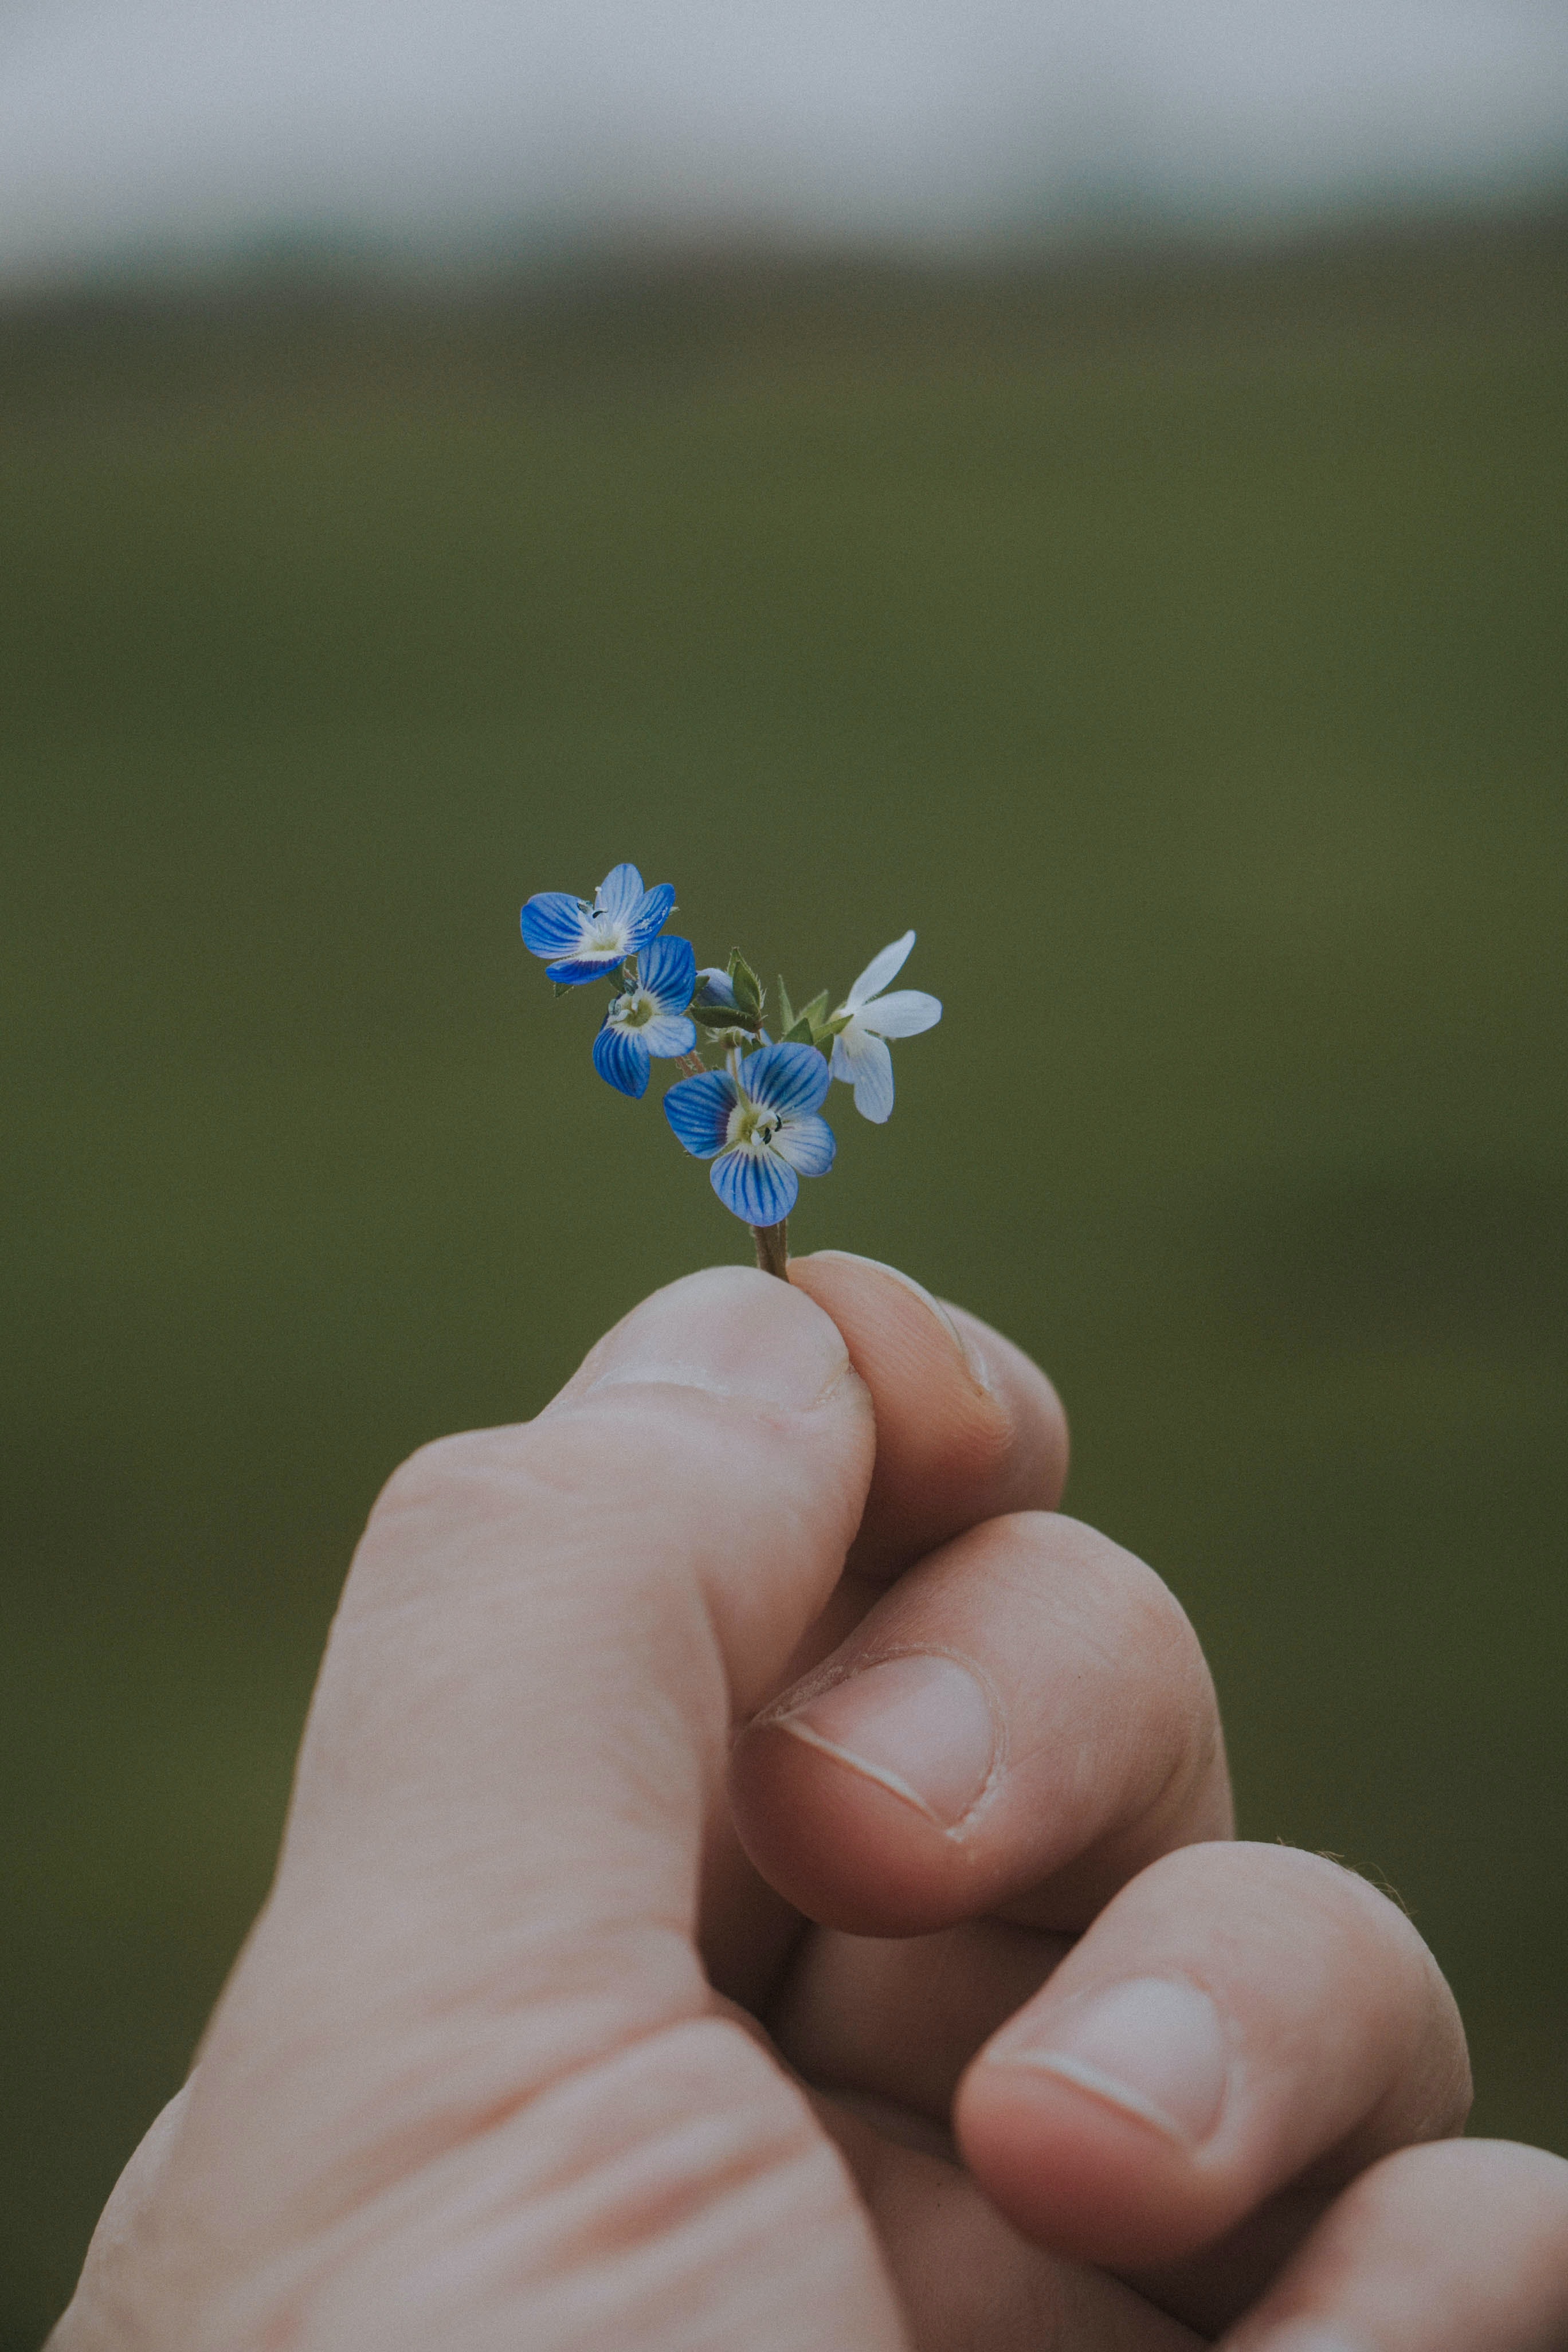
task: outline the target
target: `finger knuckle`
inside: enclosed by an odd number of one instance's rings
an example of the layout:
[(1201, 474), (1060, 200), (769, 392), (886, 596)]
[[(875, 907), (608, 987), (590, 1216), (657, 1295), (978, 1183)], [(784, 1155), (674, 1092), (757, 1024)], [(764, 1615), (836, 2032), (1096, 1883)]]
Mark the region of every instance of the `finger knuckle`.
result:
[(422, 1444), (392, 1472), (378, 1496), (371, 1512), (372, 1526), (437, 1507), (449, 1507), (472, 1491), (478, 1478), (493, 1466), (495, 1431), (448, 1433)]

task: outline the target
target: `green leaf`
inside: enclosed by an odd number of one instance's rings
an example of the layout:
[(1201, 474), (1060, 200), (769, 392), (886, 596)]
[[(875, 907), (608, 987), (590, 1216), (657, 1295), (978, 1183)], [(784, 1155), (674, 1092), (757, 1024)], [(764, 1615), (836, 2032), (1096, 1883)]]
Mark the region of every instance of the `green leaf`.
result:
[(851, 1013), (845, 1012), (835, 1014), (832, 1019), (821, 1024), (819, 1034), (830, 1038), (837, 1036), (847, 1026), (854, 1016)]
[(760, 1016), (765, 999), (758, 976), (737, 948), (731, 951), (728, 971), (728, 975), (736, 996), (738, 1006), (743, 1015)]
[(787, 989), (782, 975), (779, 975), (777, 982), (777, 997), (779, 1008), (779, 1022), (781, 1030), (786, 1037), (796, 1026), (797, 1017), (792, 1006)]
[(793, 1024), (781, 1041), (784, 1043), (803, 1043), (815, 1045), (816, 1041), (810, 1022), (805, 1015), (801, 1015)]
[(810, 1022), (814, 1032), (822, 1026), (829, 992), (825, 988), (806, 1005), (802, 1008), (798, 1018)]
[(554, 981), (552, 984), (553, 996), (557, 999), (574, 992), (574, 983)]

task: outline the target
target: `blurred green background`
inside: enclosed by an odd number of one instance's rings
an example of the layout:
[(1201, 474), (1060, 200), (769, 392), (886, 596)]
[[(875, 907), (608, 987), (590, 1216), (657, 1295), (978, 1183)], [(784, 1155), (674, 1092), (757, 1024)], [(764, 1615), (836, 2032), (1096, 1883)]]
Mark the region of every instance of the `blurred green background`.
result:
[(1552, 219), (1226, 257), (1153, 253), (972, 271), (717, 263), (425, 295), (278, 276), (219, 296), (33, 304), (0, 314), (0, 588), (5, 790), (5, 1772), (7, 1795), (0, 2347), (33, 2347), (67, 2295), (100, 2200), (186, 2060), (268, 1877), (312, 1671), (357, 1528), (391, 1465), (437, 1432), (533, 1412), (602, 1327), (651, 1286), (747, 1246), (658, 1118), (593, 1079), (588, 1003), (553, 1001), (515, 929), (529, 892), (591, 887), (621, 857), (671, 881), (704, 961), (742, 940), (763, 971), (837, 989), (907, 924), (921, 934), (906, 979), (945, 998), (942, 1027), (898, 1053), (899, 1111), (881, 1131), (840, 1112), (838, 1171), (805, 1192), (792, 1237), (887, 1256), (1002, 1324), (1053, 1370), (1076, 1423), (1070, 1507), (1151, 1559), (1186, 1603), (1215, 1662), (1249, 1834), (1331, 1850), (1397, 1887), (1456, 1984), (1473, 2031), (1480, 2128), (1568, 2148), (1565, 1487), (1568, 223)]

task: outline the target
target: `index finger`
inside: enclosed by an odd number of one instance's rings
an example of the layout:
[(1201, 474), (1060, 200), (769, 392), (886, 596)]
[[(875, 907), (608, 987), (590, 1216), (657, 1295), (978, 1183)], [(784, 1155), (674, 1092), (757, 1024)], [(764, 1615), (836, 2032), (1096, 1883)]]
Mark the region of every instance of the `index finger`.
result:
[(871, 1392), (877, 1426), (877, 1455), (864, 1515), (847, 1563), (849, 1573), (880, 1583), (972, 1526), (1010, 1512), (1057, 1507), (1065, 1486), (1068, 1449), (1067, 1418), (1051, 1381), (1020, 1349), (966, 1311), (943, 1303), (900, 1270), (843, 1251), (826, 1250), (790, 1262), (789, 1279), (825, 1309), (840, 1329), (853, 1366)]
[[(990, 1518), (1021, 1509), (1055, 1507), (1065, 1483), (1068, 1456), (1067, 1420), (1052, 1384), (1021, 1350), (973, 1317), (944, 1304), (900, 1270), (846, 1252), (829, 1250), (789, 1262), (789, 1281), (830, 1316), (872, 1403), (877, 1443), (869, 1490), (840, 1580), (777, 1682), (780, 1691), (811, 1670), (851, 1635), (890, 1581), (954, 1536)], [(757, 2003), (773, 1983), (799, 1926), (798, 1913), (757, 1874), (742, 1847), (727, 1808), (719, 1806), (710, 1824), (703, 1867), (700, 1943), (713, 1983), (738, 2001)]]

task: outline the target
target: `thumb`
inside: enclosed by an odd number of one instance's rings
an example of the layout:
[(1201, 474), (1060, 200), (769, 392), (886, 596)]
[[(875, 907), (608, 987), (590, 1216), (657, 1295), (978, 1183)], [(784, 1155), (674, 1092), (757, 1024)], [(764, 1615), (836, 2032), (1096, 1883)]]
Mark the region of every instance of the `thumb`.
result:
[[(204, 2046), (182, 2154), (199, 2168), (205, 2116), (216, 2138), (242, 2100), (260, 2207), (300, 2190), (259, 2169), (308, 2116), (318, 2221), (322, 2166), (338, 2179), (343, 2201), (629, 2038), (703, 2010), (708, 1999), (692, 1942), (704, 1818), (721, 1779), (731, 1721), (760, 1702), (832, 1590), (864, 1505), (875, 1444), (870, 1405), (834, 1322), (801, 1291), (749, 1269), (715, 1269), (686, 1278), (643, 1303), (602, 1341), (535, 1423), (439, 1441), (402, 1466), (378, 1500), (353, 1567), (312, 1705), (277, 1884)], [(237, 2156), (224, 2152), (231, 2196)]]

